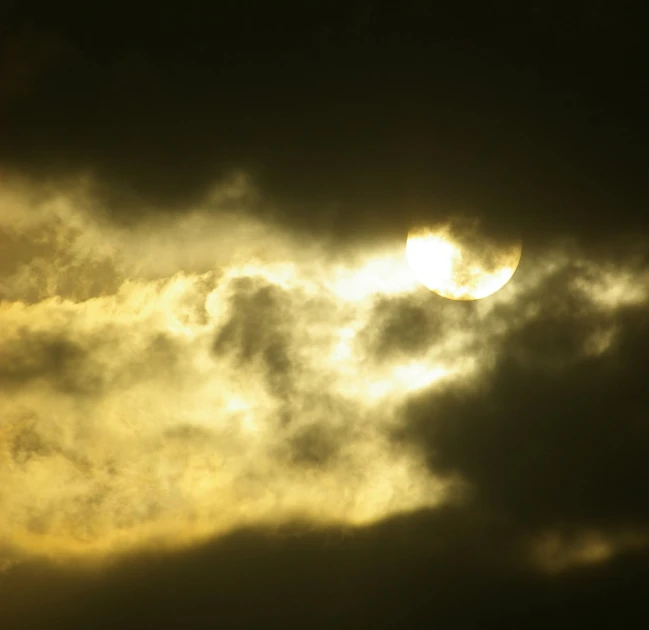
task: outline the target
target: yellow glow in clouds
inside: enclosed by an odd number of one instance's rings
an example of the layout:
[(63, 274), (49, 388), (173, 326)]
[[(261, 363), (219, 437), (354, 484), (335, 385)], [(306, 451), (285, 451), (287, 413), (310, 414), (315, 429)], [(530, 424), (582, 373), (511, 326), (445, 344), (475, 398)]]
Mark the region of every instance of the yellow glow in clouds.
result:
[[(245, 204), (250, 184), (241, 178), (219, 184), (205, 200), (172, 217), (154, 213), (155, 219), (125, 228), (107, 223), (88, 210), (100, 203), (81, 187), (34, 193), (18, 184), (1, 188), (0, 194), (0, 346), (0, 565), (31, 556), (98, 558), (158, 545), (180, 546), (253, 524), (274, 525), (295, 519), (321, 524), (363, 525), (402, 512), (433, 507), (464, 496), (464, 479), (437, 475), (430, 469), (424, 450), (391, 436), (412, 421), (407, 408), (413, 396), (431, 398), (451, 387), (465, 387), (486, 377), (503, 344), (538, 313), (529, 297), (569, 266), (574, 270), (564, 290), (579, 292), (590, 321), (601, 314), (602, 327), (567, 359), (606, 352), (618, 334), (613, 313), (624, 304), (640, 304), (649, 298), (649, 275), (599, 265), (557, 248), (536, 259), (512, 290), (480, 304), (470, 318), (458, 318), (455, 310), (433, 308), (415, 292), (416, 277), (428, 287), (452, 299), (476, 299), (497, 291), (515, 273), (522, 246), (491, 241), (469, 221), (411, 233), (407, 245), (408, 270), (401, 243), (362, 246), (344, 257), (314, 238), (300, 238), (247, 212)], [(243, 199), (236, 212), (221, 208), (222, 199), (238, 199)]]
[(406, 245), (406, 258), (416, 277), (425, 286), (443, 297), (456, 300), (473, 300), (487, 297), (502, 288), (512, 277), (519, 263), (522, 251), (521, 241), (504, 244), (489, 238), (479, 232), (479, 222), (447, 222), (441, 226), (413, 229), (409, 233)]

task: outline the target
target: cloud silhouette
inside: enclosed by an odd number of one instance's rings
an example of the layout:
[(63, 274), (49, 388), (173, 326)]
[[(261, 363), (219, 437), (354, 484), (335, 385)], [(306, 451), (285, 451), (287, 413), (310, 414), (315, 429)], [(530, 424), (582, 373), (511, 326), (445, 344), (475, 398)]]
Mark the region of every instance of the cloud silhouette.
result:
[(610, 563), (575, 567), (559, 576), (535, 573), (521, 561), (519, 531), (507, 523), (487, 516), (480, 518), (454, 508), (394, 518), (374, 526), (350, 532), (339, 528), (309, 530), (296, 523), (272, 530), (250, 529), (241, 531), (196, 549), (164, 556), (147, 554), (129, 559), (101, 573), (36, 564), (15, 567), (12, 582), (1, 576), (3, 583), (24, 598), (41, 597), (40, 614), (24, 615), (25, 601), (10, 600), (8, 623), (16, 619), (34, 621), (33, 628), (81, 628), (91, 624), (101, 628), (188, 623), (197, 628), (210, 627), (215, 623), (245, 627), (307, 625), (314, 628), (345, 627), (393, 627), (394, 620), (407, 624), (431, 620), (442, 626), (497, 627), (503, 624), (529, 623), (531, 628), (544, 628), (550, 623), (566, 628), (580, 618), (598, 627), (610, 627), (621, 619), (633, 620), (642, 610), (647, 570), (646, 553), (623, 554)]

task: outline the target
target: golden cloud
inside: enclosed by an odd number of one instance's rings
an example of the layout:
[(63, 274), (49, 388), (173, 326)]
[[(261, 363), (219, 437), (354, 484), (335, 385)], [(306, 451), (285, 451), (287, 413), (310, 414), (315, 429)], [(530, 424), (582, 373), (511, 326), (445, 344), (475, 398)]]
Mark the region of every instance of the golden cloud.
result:
[(418, 285), (404, 258), (404, 243), (368, 244), (365, 250), (338, 255), (317, 239), (299, 239), (229, 203), (251, 184), (241, 176), (216, 188), (203, 204), (181, 215), (152, 217), (128, 228), (107, 222), (84, 184), (33, 191), (16, 182), (0, 193), (0, 241), (4, 249), (0, 311), (0, 537), (13, 553), (91, 557), (154, 544), (178, 545), (251, 523), (274, 523), (293, 518), (358, 526), (401, 511), (433, 506), (463, 496), (462, 479), (436, 478), (417, 449), (390, 439), (402, 421), (401, 410), (412, 394), (480, 384), (505, 340), (539, 313), (538, 286), (572, 269), (565, 282), (579, 293), (587, 313), (602, 313), (601, 322), (576, 351), (578, 355), (606, 353), (616, 340), (615, 321), (606, 315), (624, 303), (647, 300), (649, 278), (630, 283), (630, 271), (575, 258), (567, 246), (554, 246), (534, 255), (500, 293), (470, 306), (445, 303)]

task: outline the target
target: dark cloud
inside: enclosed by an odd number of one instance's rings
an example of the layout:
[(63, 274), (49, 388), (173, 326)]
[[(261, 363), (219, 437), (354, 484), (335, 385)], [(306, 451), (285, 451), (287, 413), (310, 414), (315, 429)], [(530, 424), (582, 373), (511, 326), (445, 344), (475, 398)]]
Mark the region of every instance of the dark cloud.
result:
[[(528, 241), (569, 230), (586, 241), (643, 224), (645, 100), (640, 89), (640, 38), (632, 6), (586, 11), (491, 7), (471, 13), (414, 2), (389, 10), (374, 3), (314, 3), (307, 6), (224, 3), (219, 11), (194, 2), (171, 5), (113, 3), (108, 11), (70, 3), (35, 11), (13, 6), (3, 29), (19, 33), (27, 22), (65, 43), (66, 54), (30, 80), (30, 92), (4, 114), (2, 162), (7, 169), (51, 178), (81, 170), (96, 173), (102, 197), (118, 220), (149, 216), (151, 207), (179, 211), (199, 199), (219, 175), (243, 168), (255, 177), (275, 219), (299, 231), (344, 240), (399, 235), (412, 219), (445, 213), (449, 207), (468, 208), (502, 226), (522, 230)], [(41, 47), (25, 44), (28, 59), (39, 60)]]
[(427, 350), (430, 343), (440, 336), (443, 324), (443, 319), (434, 307), (436, 301), (430, 293), (425, 299), (418, 300), (409, 296), (405, 298), (381, 297), (376, 300), (366, 326), (357, 338), (358, 342), (379, 360), (392, 359), (396, 356), (419, 356)]
[(94, 392), (102, 384), (99, 375), (90, 374), (83, 368), (88, 353), (84, 347), (76, 342), (53, 335), (35, 335), (26, 331), (21, 335), (2, 344), (2, 358), (0, 362), (0, 382), (7, 387), (21, 387), (39, 379), (52, 382), (59, 389), (68, 393), (81, 394)]
[[(329, 428), (324, 428), (322, 423), (313, 422), (305, 426), (299, 427), (289, 440), (286, 450), (291, 463), (306, 467), (322, 467), (331, 463), (339, 452), (345, 438), (345, 429), (333, 430)], [(338, 411), (335, 407), (327, 411), (332, 415)], [(327, 413), (326, 407), (320, 407), (322, 413)]]
[(261, 283), (251, 278), (243, 278), (233, 282), (231, 304), (232, 312), (229, 319), (216, 334), (213, 348), (216, 355), (229, 351), (233, 353), (242, 368), (252, 368), (257, 362), (264, 371), (271, 391), (279, 396), (290, 395), (291, 384), (296, 379), (293, 373), (296, 368), (292, 356), (291, 321), (295, 314), (291, 306), (292, 298), (289, 293), (270, 283)]
[(642, 470), (649, 451), (649, 401), (644, 384), (643, 365), (649, 342), (643, 307), (626, 308), (616, 318), (620, 333), (611, 350), (599, 356), (586, 356), (583, 351), (584, 336), (597, 322), (597, 317), (556, 316), (551, 311), (526, 325), (506, 340), (493, 371), (479, 389), (452, 388), (413, 400), (408, 409), (409, 427), (404, 434), (427, 453), (431, 469), (442, 474), (457, 473), (471, 483), (479, 503), (487, 509), (495, 509), (520, 522), (537, 526), (571, 525), (598, 527), (633, 526), (646, 530), (649, 515), (643, 497), (647, 489)]
[(333, 468), (351, 454), (348, 450), (350, 445), (363, 442), (363, 427), (360, 421), (366, 413), (359, 405), (340, 396), (319, 391), (302, 392), (300, 399), (288, 400), (282, 408), (281, 416), (291, 429), (286, 438), (278, 447), (278, 453), (292, 465), (307, 469), (311, 468), (325, 470), (329, 467)]
[[(569, 628), (582, 623), (598, 628), (646, 620), (644, 597), (649, 564), (644, 554), (625, 554), (609, 563), (572, 569), (559, 577), (537, 574), (519, 560), (520, 537), (503, 521), (488, 517), (476, 518), (455, 508), (394, 518), (375, 526), (352, 530), (338, 528), (310, 530), (298, 523), (270, 531), (261, 529), (243, 530), (191, 551), (165, 555), (145, 554), (98, 573), (66, 571), (55, 567), (25, 564), (3, 577), (7, 628), (25, 627), (25, 621), (40, 621), (29, 628), (139, 628), (143, 626), (208, 628), (218, 625), (229, 627), (392, 628), (396, 625), (412, 627), (434, 623), (437, 627), (491, 628), (520, 625), (531, 628)], [(38, 614), (30, 602), (39, 599)]]
[[(25, 329), (0, 342), (0, 385), (13, 390), (41, 384), (53, 387), (56, 391), (72, 396), (98, 396), (112, 389), (119, 389), (130, 386), (134, 379), (144, 381), (155, 378), (174, 380), (183, 360), (182, 345), (175, 339), (162, 333), (152, 334), (140, 353), (128, 353), (128, 334), (107, 328), (91, 335), (68, 333), (58, 330), (47, 333), (39, 333)], [(124, 352), (125, 363), (119, 371), (108, 370), (105, 361)]]
[(313, 303), (298, 291), (293, 292), (256, 278), (242, 277), (230, 284), (230, 316), (216, 333), (212, 349), (217, 357), (229, 353), (241, 370), (261, 370), (268, 388), (279, 404), (277, 415), (280, 425), (288, 429), (285, 440), (277, 447), (277, 454), (292, 465), (321, 468), (334, 463), (343, 448), (355, 435), (360, 410), (357, 406), (341, 397), (317, 389), (321, 384), (318, 378), (311, 382), (299, 357), (299, 344), (304, 343), (303, 317), (321, 306)]

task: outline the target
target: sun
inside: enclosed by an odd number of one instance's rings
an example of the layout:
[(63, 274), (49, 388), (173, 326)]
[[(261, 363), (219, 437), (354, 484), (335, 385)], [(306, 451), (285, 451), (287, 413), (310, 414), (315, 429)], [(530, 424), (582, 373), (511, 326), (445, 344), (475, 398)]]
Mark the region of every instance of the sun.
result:
[(480, 221), (455, 220), (440, 225), (414, 228), (409, 232), (406, 245), (406, 259), (415, 276), (423, 285), (443, 297), (455, 300), (474, 300), (486, 297), (501, 289), (513, 276), (520, 261), (522, 250), (521, 240), (507, 242), (488, 236), (481, 230)]

